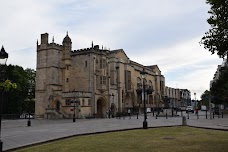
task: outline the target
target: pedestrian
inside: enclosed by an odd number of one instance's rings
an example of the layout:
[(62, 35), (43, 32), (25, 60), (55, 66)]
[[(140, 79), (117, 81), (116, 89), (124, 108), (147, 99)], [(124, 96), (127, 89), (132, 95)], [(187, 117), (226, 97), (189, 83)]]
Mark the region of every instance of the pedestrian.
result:
[(196, 115), (198, 115), (198, 107), (196, 107)]
[(112, 109), (109, 109), (108, 113), (108, 117), (110, 120), (111, 110)]
[(110, 110), (107, 110), (106, 112), (106, 116), (108, 119), (109, 111)]
[(128, 114), (130, 120), (131, 118), (131, 111), (132, 110), (128, 109)]

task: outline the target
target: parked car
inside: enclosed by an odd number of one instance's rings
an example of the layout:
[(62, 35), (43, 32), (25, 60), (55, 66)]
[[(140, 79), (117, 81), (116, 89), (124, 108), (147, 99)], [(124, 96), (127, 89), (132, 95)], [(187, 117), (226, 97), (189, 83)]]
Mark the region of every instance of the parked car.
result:
[(187, 106), (186, 111), (186, 113), (190, 112), (194, 113), (193, 106)]
[(25, 113), (21, 115), (20, 116), (21, 119), (26, 119), (30, 118), (30, 119), (34, 118), (33, 115), (26, 113)]

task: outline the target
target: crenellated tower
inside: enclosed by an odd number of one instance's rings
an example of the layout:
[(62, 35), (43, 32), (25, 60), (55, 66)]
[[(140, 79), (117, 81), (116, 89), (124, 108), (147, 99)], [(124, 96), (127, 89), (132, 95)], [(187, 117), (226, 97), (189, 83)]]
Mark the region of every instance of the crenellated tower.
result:
[(62, 59), (63, 55), (62, 46), (58, 44), (54, 43), (54, 37), (52, 43), (48, 43), (48, 33), (43, 33), (45, 34), (41, 34), (41, 42), (40, 46), (37, 42), (37, 59), (36, 80), (36, 106), (35, 113), (37, 117), (43, 117), (44, 112), (45, 114), (45, 109), (51, 106), (52, 103), (51, 100), (55, 94), (52, 93), (58, 90), (62, 90), (62, 69), (61, 71), (62, 65)]

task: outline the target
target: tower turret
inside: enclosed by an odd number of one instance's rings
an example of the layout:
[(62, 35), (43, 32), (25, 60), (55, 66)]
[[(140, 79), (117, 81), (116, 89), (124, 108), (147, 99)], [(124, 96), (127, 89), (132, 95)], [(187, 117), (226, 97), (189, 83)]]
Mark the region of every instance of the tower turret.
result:
[(36, 90), (35, 94), (36, 102), (36, 106), (35, 113), (37, 118), (39, 117), (43, 118), (45, 113), (45, 109), (49, 107), (51, 104), (51, 100), (50, 100), (53, 95), (53, 91), (60, 90), (62, 89), (62, 73), (61, 69), (62, 59), (62, 46), (54, 43), (54, 40), (53, 42), (49, 44), (48, 41), (48, 33), (43, 33), (45, 34), (41, 34), (41, 44), (39, 45), (37, 41), (37, 56), (36, 77)]
[(70, 87), (70, 82), (71, 80), (69, 79), (70, 75), (71, 63), (71, 56), (72, 44), (71, 39), (68, 35), (68, 31), (67, 34), (63, 40), (62, 45), (63, 43), (63, 56), (62, 60), (63, 62), (62, 66), (63, 64), (62, 70), (63, 68), (63, 90), (65, 91), (69, 91)]
[(72, 42), (71, 43), (71, 39), (68, 35), (68, 31), (67, 34), (63, 40), (62, 44), (64, 45), (62, 46), (71, 46)]
[(48, 44), (48, 33), (43, 33), (45, 34), (41, 34), (41, 44)]

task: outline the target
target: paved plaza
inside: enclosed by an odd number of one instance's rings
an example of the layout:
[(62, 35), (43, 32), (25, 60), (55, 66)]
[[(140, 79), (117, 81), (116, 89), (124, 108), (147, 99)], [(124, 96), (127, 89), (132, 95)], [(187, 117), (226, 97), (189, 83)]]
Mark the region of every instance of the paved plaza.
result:
[[(51, 120), (41, 119), (37, 120), (33, 119), (31, 121), (31, 126), (27, 127), (27, 119), (13, 120), (2, 120), (2, 125), (1, 138), (3, 142), (3, 150), (8, 150), (34, 144), (67, 137), (76, 135), (80, 135), (94, 133), (113, 131), (142, 128), (143, 124), (144, 116), (140, 114), (138, 120), (136, 116), (132, 116), (130, 120), (129, 117), (119, 119), (115, 118), (107, 119), (109, 118), (99, 119), (77, 119), (76, 122), (72, 122), (72, 119)], [(214, 119), (210, 119), (209, 114), (207, 120), (204, 112), (199, 112), (199, 120), (195, 114), (190, 114), (188, 119), (187, 113), (183, 113), (184, 117), (186, 115), (187, 125), (197, 127), (211, 128), (218, 129), (222, 129), (228, 131), (228, 115), (224, 115), (223, 118), (217, 116), (216, 115)], [(182, 125), (182, 116), (171, 117), (165, 118), (167, 117), (156, 117), (151, 113), (149, 112), (147, 122), (148, 120), (148, 127), (176, 126)], [(181, 115), (179, 111), (178, 115)]]

